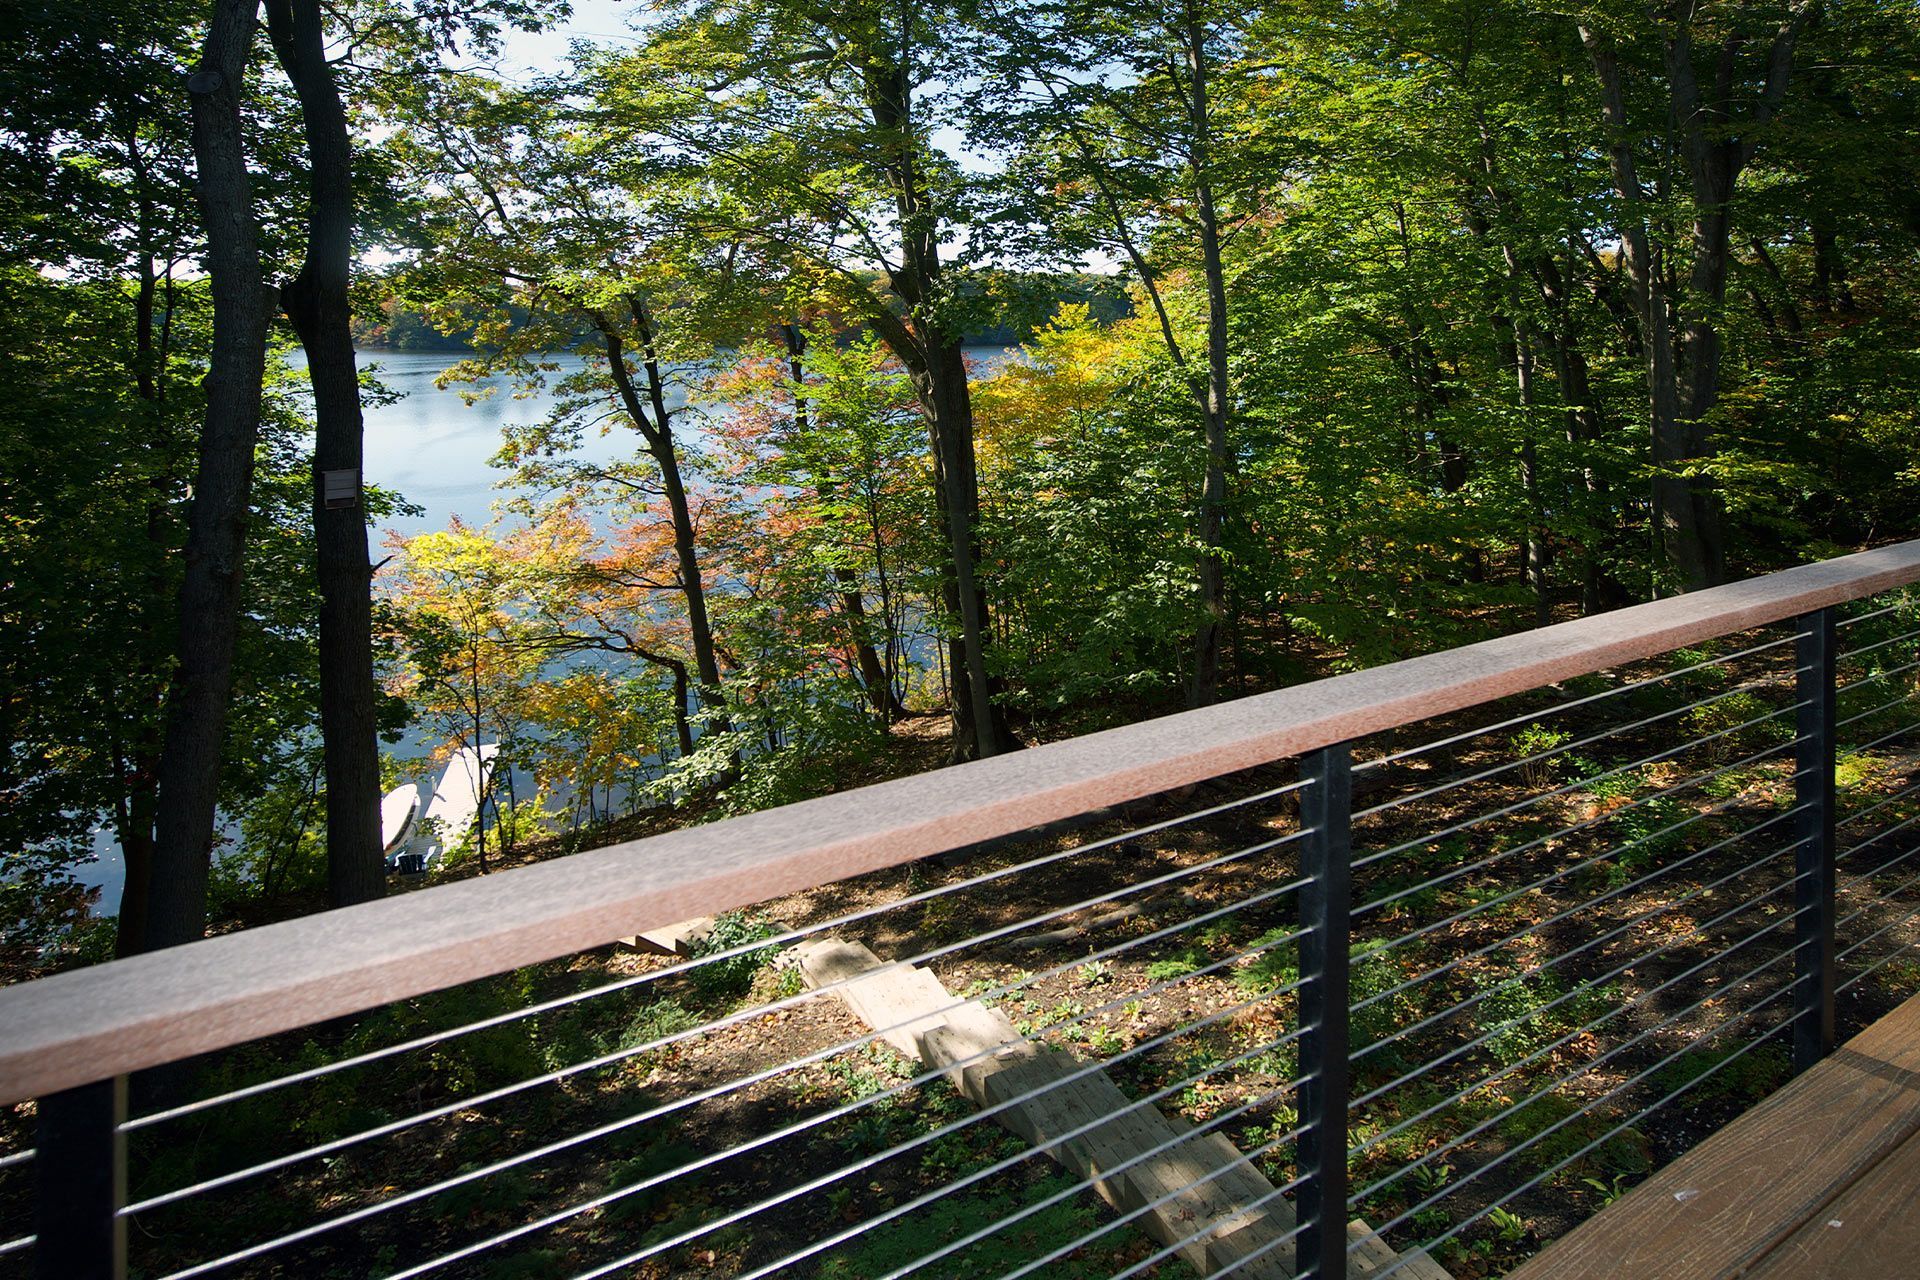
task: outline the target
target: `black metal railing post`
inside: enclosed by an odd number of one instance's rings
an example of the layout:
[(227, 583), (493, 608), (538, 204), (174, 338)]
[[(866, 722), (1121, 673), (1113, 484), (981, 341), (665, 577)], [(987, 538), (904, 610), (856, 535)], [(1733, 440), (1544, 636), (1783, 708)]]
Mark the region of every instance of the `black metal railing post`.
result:
[(1826, 1057), (1835, 1044), (1835, 788), (1837, 699), (1836, 686), (1836, 622), (1833, 608), (1803, 615), (1798, 621), (1796, 697), (1798, 701), (1795, 788), (1799, 812), (1796, 825), (1794, 1068), (1801, 1072)]
[(36, 1172), (35, 1273), (39, 1280), (124, 1280), (127, 1271), (125, 1225), (118, 1212), (126, 1203), (125, 1141), (120, 1127), (126, 1119), (127, 1078), (116, 1077), (40, 1098), (34, 1164)]
[(1297, 1275), (1318, 1280), (1345, 1280), (1347, 1252), (1349, 1053), (1349, 954), (1351, 895), (1351, 752), (1345, 743), (1315, 751), (1303, 763), (1302, 826), (1306, 833), (1303, 862), (1300, 1016), (1302, 1031), (1299, 1172)]

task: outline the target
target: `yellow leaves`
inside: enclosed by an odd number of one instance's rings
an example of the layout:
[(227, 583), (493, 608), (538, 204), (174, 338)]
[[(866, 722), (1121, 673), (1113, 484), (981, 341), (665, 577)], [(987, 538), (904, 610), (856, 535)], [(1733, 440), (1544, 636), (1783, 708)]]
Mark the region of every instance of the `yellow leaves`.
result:
[(1062, 305), (1052, 322), (1035, 334), (1023, 360), (1008, 362), (995, 377), (979, 382), (974, 390), (977, 455), (982, 473), (988, 476), (1018, 466), (1021, 459), (1065, 427), (1072, 414), (1093, 410), (1108, 401), (1118, 387), (1118, 368), (1123, 349), (1111, 329), (1094, 322), (1086, 304)]

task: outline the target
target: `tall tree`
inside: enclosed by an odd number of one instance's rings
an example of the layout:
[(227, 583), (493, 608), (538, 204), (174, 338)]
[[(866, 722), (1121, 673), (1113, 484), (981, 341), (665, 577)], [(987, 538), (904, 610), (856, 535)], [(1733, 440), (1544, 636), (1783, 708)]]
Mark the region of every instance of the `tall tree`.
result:
[[(682, 363), (711, 353), (713, 332), (724, 332), (729, 308), (709, 260), (660, 231), (645, 202), (628, 200), (601, 180), (599, 159), (567, 143), (567, 118), (536, 94), (507, 94), (477, 80), (448, 77), (421, 105), (430, 121), (405, 150), (416, 170), (441, 187), (428, 224), (433, 240), (414, 273), (451, 314), (463, 307), (522, 308), (524, 322), (489, 333), (496, 345), (463, 367), (463, 375), (506, 374), (529, 386), (545, 384), (545, 353), (558, 348), (583, 349), (590, 365), (559, 382), (563, 399), (545, 422), (511, 434), (502, 460), (524, 484), (572, 504), (591, 492), (616, 505), (659, 499), (671, 530), (674, 567), (669, 590), (684, 601), (695, 697), (714, 730), (726, 727), (726, 699), (695, 505), (687, 475), (686, 444), (676, 432), (684, 407)], [(639, 435), (645, 463), (582, 463), (570, 455), (584, 432), (610, 415)]]
[(616, 177), (632, 185), (660, 182), (669, 159), (679, 155), (685, 222), (728, 245), (748, 245), (815, 295), (810, 299), (872, 327), (909, 373), (924, 414), (946, 552), (942, 593), (951, 634), (947, 646), (956, 758), (989, 757), (1016, 744), (995, 701), (988, 594), (981, 570), (980, 502), (959, 278), (947, 248), (961, 219), (964, 184), (953, 161), (936, 147), (938, 87), (958, 74), (941, 39), (948, 14), (923, 6), (725, 3), (681, 5), (646, 50), (598, 60), (593, 69), (598, 113), (595, 134)]
[[(1654, 462), (1653, 513), (1668, 558), (1683, 590), (1717, 585), (1727, 574), (1723, 503), (1712, 476), (1713, 420), (1723, 377), (1722, 311), (1731, 263), (1737, 188), (1786, 98), (1798, 42), (1813, 10), (1813, 0), (1790, 0), (1785, 6), (1744, 2), (1703, 11), (1691, 4), (1662, 5), (1625, 23), (1604, 14), (1584, 15), (1579, 28), (1599, 88), (1601, 121), (1618, 207), (1615, 221), (1646, 362)], [(1637, 137), (1659, 138), (1679, 160), (1688, 198), (1675, 218), (1687, 227), (1685, 254), (1660, 234), (1665, 213), (1645, 184)], [(1667, 122), (1665, 129), (1648, 125), (1648, 112)]]
[(280, 299), (306, 353), (314, 401), (313, 513), (320, 599), (321, 726), (324, 744), (329, 898), (336, 907), (382, 896), (385, 876), (379, 812), (380, 783), (371, 615), (371, 572), (363, 497), (363, 424), (349, 294), (354, 226), (352, 147), (345, 108), (326, 50), (326, 32), (319, 0), (266, 0), (269, 32), (279, 62), (299, 97), (308, 164), (308, 208), (304, 258), (299, 272), (281, 288)]
[[(1018, 202), (1031, 206), (1038, 191), (1058, 248), (1098, 248), (1123, 258), (1156, 318), (1168, 356), (1190, 387), (1199, 418), (1203, 462), (1194, 518), (1196, 614), (1187, 684), (1188, 705), (1206, 705), (1218, 698), (1227, 614), (1229, 486), (1235, 451), (1228, 249), (1248, 213), (1259, 208), (1262, 190), (1280, 186), (1286, 160), (1271, 131), (1252, 128), (1243, 22), (1229, 8), (1193, 0), (1139, 0), (1119, 5), (1075, 3), (1046, 7), (1003, 6), (990, 10), (994, 69), (977, 98), (973, 116), (981, 131), (1015, 150), (1011, 171)], [(1196, 279), (1198, 326), (1184, 325), (1168, 306), (1168, 282), (1190, 272)]]
[(206, 929), (206, 893), (235, 648), (271, 302), (262, 274), (257, 223), (253, 208), (241, 108), (260, 0), (214, 0), (199, 65), (187, 83), (193, 107), (193, 146), (198, 174), (197, 195), (207, 235), (207, 269), (214, 301), (213, 344), (206, 384), (207, 401), (180, 589), (178, 664), (169, 695), (166, 732), (161, 756), (152, 883), (144, 943), (150, 949), (192, 941)]

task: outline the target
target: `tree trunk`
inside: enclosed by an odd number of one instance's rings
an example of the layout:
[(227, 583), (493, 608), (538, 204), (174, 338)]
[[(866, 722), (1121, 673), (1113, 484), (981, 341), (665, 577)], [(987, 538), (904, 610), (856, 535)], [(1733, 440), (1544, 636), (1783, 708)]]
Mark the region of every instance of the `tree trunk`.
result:
[(608, 317), (595, 317), (609, 356), (610, 370), (625, 409), (640, 432), (661, 473), (663, 490), (667, 499), (680, 581), (686, 605), (701, 708), (709, 714), (709, 729), (721, 730), (728, 728), (717, 657), (707, 606), (695, 530), (666, 406), (662, 370), (654, 350), (652, 328), (643, 304), (635, 297), (628, 301), (643, 343), (643, 368), (648, 384), (644, 400), (624, 362), (625, 345), (617, 327)]
[(1690, 460), (1687, 428), (1681, 419), (1669, 296), (1650, 242), (1636, 160), (1632, 150), (1623, 82), (1612, 43), (1592, 28), (1580, 28), (1600, 87), (1603, 122), (1609, 135), (1607, 149), (1615, 190), (1622, 203), (1621, 256), (1626, 270), (1647, 371), (1652, 450), (1656, 472), (1651, 491), (1652, 517), (1667, 558), (1687, 591), (1711, 584), (1713, 563), (1722, 558), (1717, 545), (1718, 529), (1701, 527), (1691, 484), (1679, 472)]
[(892, 289), (907, 306), (913, 328), (881, 320), (877, 326), (882, 337), (907, 366), (927, 420), (935, 470), (936, 498), (949, 552), (943, 584), (944, 604), (958, 631), (949, 640), (955, 759), (985, 758), (1017, 746), (993, 698), (987, 656), (991, 631), (986, 593), (978, 579), (979, 490), (974, 455), (974, 426), (961, 336), (938, 314), (942, 266), (938, 245), (937, 217), (931, 209), (915, 162), (918, 126), (911, 115), (911, 89), (905, 69), (891, 62), (888, 51), (868, 49), (865, 82), (869, 109), (877, 126), (892, 142), (885, 164), (901, 225), (902, 266), (889, 277)]
[(1197, 592), (1199, 621), (1194, 643), (1192, 680), (1188, 692), (1189, 707), (1208, 706), (1218, 698), (1221, 644), (1226, 617), (1225, 570), (1223, 539), (1227, 502), (1229, 385), (1228, 314), (1218, 214), (1210, 174), (1210, 109), (1204, 29), (1190, 11), (1185, 37), (1187, 59), (1189, 124), (1195, 136), (1192, 172), (1208, 306), (1206, 392), (1203, 407), (1206, 460), (1198, 525), (1199, 554)]
[(1748, 38), (1738, 31), (1725, 35), (1716, 54), (1712, 91), (1703, 95), (1695, 67), (1690, 13), (1676, 9), (1661, 32), (1670, 118), (1676, 133), (1672, 144), (1685, 165), (1691, 204), (1690, 267), (1684, 292), (1675, 286), (1649, 252), (1646, 218), (1633, 156), (1622, 74), (1611, 41), (1592, 27), (1579, 28), (1598, 80), (1615, 187), (1623, 203), (1622, 248), (1649, 358), (1655, 465), (1654, 514), (1671, 560), (1685, 590), (1715, 585), (1726, 577), (1721, 497), (1698, 463), (1714, 454), (1708, 422), (1718, 402), (1722, 342), (1718, 323), (1731, 257), (1730, 205), (1740, 176), (1785, 97), (1797, 42), (1813, 7), (1813, 0), (1791, 0), (1765, 54), (1764, 87), (1745, 121), (1736, 119), (1733, 100), (1742, 79), (1738, 65)]
[(152, 950), (198, 939), (205, 930), (207, 877), (215, 826), (222, 752), (238, 627), (270, 300), (262, 278), (240, 109), (259, 0), (215, 0), (200, 64), (190, 79), (198, 200), (207, 233), (207, 267), (215, 306), (205, 422), (200, 445), (179, 600), (178, 662), (171, 688), (161, 763), (152, 884), (144, 947)]
[[(329, 899), (337, 907), (382, 897), (386, 882), (380, 823), (380, 779), (372, 650), (371, 573), (362, 485), (363, 422), (352, 337), (349, 295), (353, 221), (350, 142), (346, 116), (325, 50), (325, 36), (319, 0), (267, 0), (270, 31), (279, 62), (299, 94), (309, 158), (309, 217), (305, 258), (300, 272), (283, 290), (283, 304), (307, 354), (315, 407), (314, 518), (321, 604), (319, 638), (321, 721), (325, 757)], [(345, 489), (345, 497), (328, 498), (328, 489)]]

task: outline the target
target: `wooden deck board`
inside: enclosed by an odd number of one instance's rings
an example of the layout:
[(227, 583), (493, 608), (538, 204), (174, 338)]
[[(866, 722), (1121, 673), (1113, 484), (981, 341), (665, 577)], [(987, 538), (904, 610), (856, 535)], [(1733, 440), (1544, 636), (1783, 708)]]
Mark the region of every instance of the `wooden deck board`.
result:
[(1913, 1275), (1920, 1264), (1920, 1142), (1909, 1141), (1887, 1157), (1773, 1250), (1749, 1274), (1750, 1280), (1872, 1280)]
[[(1896, 1010), (1730, 1125), (1509, 1275), (1512, 1280), (1733, 1280), (1738, 1277), (1804, 1275), (1812, 1272), (1773, 1269), (1777, 1253), (1813, 1224), (1840, 1215), (1829, 1210), (1862, 1187), (1862, 1209), (1885, 1203), (1894, 1192), (1873, 1179), (1881, 1165), (1906, 1169), (1909, 1149), (1920, 1155), (1920, 998)], [(1912, 1274), (1906, 1266), (1892, 1270), (1839, 1270), (1833, 1276)], [(1919, 1244), (1920, 1228), (1909, 1228)]]

